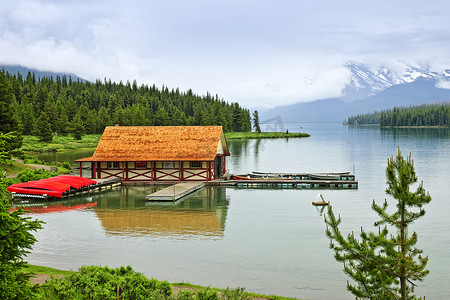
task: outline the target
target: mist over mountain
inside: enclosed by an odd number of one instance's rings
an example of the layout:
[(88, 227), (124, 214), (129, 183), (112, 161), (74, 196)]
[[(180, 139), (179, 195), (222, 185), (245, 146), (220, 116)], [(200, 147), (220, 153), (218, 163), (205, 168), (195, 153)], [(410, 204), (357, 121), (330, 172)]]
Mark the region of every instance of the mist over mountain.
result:
[(400, 72), (395, 72), (387, 67), (383, 67), (377, 70), (373, 70), (363, 64), (355, 63), (348, 63), (344, 66), (351, 72), (348, 82), (342, 91), (342, 96), (338, 98), (320, 99), (310, 102), (301, 102), (291, 105), (276, 107), (272, 109), (260, 111), (261, 120), (265, 120), (280, 116), (284, 123), (297, 124), (308, 122), (342, 122), (351, 115), (362, 114), (402, 106), (418, 105), (428, 103), (436, 103), (450, 100), (450, 69), (443, 72), (434, 72), (426, 68), (408, 66)]
[(74, 81), (81, 80), (79, 81), (86, 82), (87, 80), (76, 75), (72, 73), (51, 72), (49, 71), (42, 71), (34, 69), (19, 65), (0, 65), (0, 70), (4, 70), (10, 73), (11, 74), (16, 74), (18, 73), (25, 77), (27, 76), (28, 72), (33, 73), (34, 73), (36, 78), (41, 78), (46, 77), (48, 78), (53, 77), (55, 80), (57, 76), (61, 77), (66, 75), (67, 79), (71, 78)]

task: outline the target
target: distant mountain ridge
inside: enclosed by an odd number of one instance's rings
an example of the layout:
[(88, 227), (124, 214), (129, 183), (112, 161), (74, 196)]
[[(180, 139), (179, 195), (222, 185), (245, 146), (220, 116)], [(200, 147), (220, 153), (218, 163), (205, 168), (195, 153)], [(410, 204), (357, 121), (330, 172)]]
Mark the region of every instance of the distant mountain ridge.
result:
[(363, 99), (374, 95), (392, 86), (397, 85), (405, 84), (413, 82), (419, 78), (433, 79), (439, 81), (450, 81), (450, 69), (440, 73), (430, 71), (429, 67), (420, 67), (408, 66), (399, 74), (394, 72), (386, 67), (381, 67), (377, 70), (372, 70), (369, 67), (359, 63), (348, 63), (344, 65), (352, 74), (347, 84), (343, 90), (342, 100), (349, 101), (353, 101)]
[(343, 90), (340, 98), (321, 99), (307, 103), (301, 102), (291, 105), (277, 107), (269, 110), (260, 110), (260, 120), (280, 117), (286, 123), (296, 124), (308, 122), (342, 122), (352, 115), (368, 113), (395, 107), (450, 101), (450, 89), (441, 88), (441, 83), (450, 83), (450, 69), (443, 72), (431, 72), (429, 68), (407, 67), (401, 73), (397, 73), (385, 67), (379, 69), (375, 71), (362, 64), (348, 62), (345, 66), (351, 73), (347, 84)]
[(54, 80), (58, 76), (60, 77), (65, 76), (69, 79), (69, 77), (74, 81), (81, 80), (79, 81), (86, 82), (87, 80), (72, 73), (64, 73), (58, 72), (42, 71), (34, 69), (33, 69), (19, 65), (0, 65), (0, 70), (4, 70), (10, 73), (11, 74), (15, 74), (20, 73), (23, 77), (27, 77), (28, 72), (33, 73), (35, 74), (36, 78), (41, 78), (46, 77), (48, 78), (53, 77)]

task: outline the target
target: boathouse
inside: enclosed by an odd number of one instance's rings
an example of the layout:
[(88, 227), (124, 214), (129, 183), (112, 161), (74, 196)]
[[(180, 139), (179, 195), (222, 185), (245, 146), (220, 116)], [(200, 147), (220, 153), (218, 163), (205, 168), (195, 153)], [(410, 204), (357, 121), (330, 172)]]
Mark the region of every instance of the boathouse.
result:
[(145, 127), (111, 126), (106, 128), (92, 157), (75, 160), (80, 163), (80, 176), (83, 176), (83, 162), (90, 162), (91, 175), (92, 179), (106, 179), (119, 178), (125, 181), (209, 181), (224, 175), (226, 168), (225, 158), (229, 154), (222, 126), (151, 126)]

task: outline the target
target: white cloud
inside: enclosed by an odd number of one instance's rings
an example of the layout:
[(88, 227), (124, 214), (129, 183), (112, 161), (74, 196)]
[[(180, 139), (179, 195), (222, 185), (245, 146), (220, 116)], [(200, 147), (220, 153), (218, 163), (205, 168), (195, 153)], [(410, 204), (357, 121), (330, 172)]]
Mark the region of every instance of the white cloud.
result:
[(439, 81), (436, 86), (436, 87), (444, 89), (450, 89), (450, 81), (446, 81), (442, 80), (444, 81)]
[(360, 61), (375, 67), (412, 63), (427, 64), (436, 69), (449, 68), (450, 33), (447, 28), (450, 11), (447, 0), (437, 0), (431, 5), (422, 1), (382, 1), (367, 3), (354, 0), (340, 1), (295, 1), (291, 0), (211, 1), (202, 0), (184, 1), (103, 0), (91, 1), (54, 1), (34, 0), (0, 1), (0, 63), (19, 64), (45, 70), (74, 73), (90, 80), (109, 78), (116, 81), (136, 80), (140, 83), (164, 85), (184, 90), (191, 88), (197, 93), (215, 93), (229, 101), (236, 101), (249, 106), (272, 106), (339, 96), (349, 74), (341, 66), (348, 60)]

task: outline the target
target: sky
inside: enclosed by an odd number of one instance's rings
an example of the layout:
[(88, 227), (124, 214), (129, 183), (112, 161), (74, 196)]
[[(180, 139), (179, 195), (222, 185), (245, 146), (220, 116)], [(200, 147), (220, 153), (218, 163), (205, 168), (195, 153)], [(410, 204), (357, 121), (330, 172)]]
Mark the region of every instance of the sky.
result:
[(139, 85), (145, 84), (192, 90), (202, 96), (208, 92), (230, 102), (237, 102), (249, 108), (271, 107), (340, 96), (342, 90), (351, 75), (342, 65), (350, 61), (363, 63), (374, 69), (384, 66), (399, 68), (405, 65), (426, 65), (439, 72), (450, 68), (450, 5), (448, 0), (425, 1), (421, 0), (370, 1), (352, 0), (163, 0), (0, 0), (0, 64), (17, 64), (41, 70), (73, 73), (88, 80), (137, 81)]

